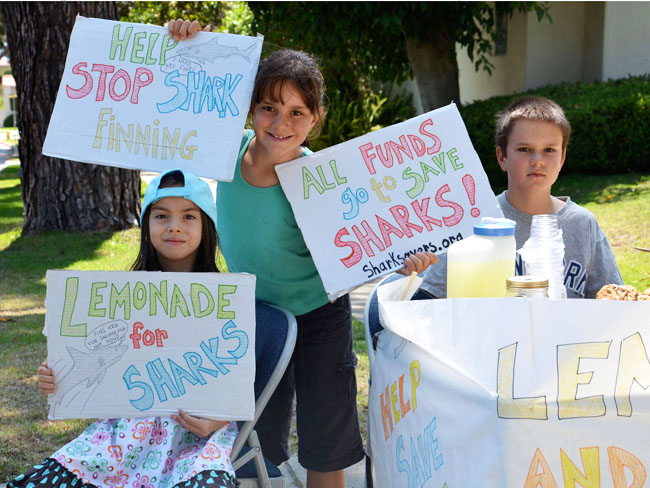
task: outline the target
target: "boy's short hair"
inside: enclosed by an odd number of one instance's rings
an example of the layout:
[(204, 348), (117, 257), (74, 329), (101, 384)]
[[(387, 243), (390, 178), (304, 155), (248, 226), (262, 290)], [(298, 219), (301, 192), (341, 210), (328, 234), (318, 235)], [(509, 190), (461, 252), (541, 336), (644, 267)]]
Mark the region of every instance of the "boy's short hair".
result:
[(509, 135), (512, 129), (514, 121), (522, 119), (524, 120), (543, 121), (551, 123), (560, 128), (563, 138), (563, 149), (567, 147), (570, 138), (571, 130), (570, 124), (564, 113), (563, 109), (555, 102), (547, 98), (538, 96), (529, 96), (519, 98), (510, 103), (506, 108), (496, 114), (496, 126), (495, 143), (505, 153)]

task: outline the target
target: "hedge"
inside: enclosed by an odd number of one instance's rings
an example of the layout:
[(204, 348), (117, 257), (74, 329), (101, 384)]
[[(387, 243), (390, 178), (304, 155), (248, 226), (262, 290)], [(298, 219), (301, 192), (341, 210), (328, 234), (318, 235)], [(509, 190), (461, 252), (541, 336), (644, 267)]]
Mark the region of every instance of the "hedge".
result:
[(550, 98), (562, 106), (573, 128), (563, 172), (585, 174), (611, 174), (632, 172), (650, 173), (650, 76), (646, 75), (617, 80), (585, 84), (580, 82), (549, 85), (513, 95), (495, 97), (463, 106), (460, 110), (473, 144), (481, 160), (492, 185), (503, 185), (507, 183), (506, 177), (496, 162), (494, 138), (494, 118), (496, 113), (504, 108), (510, 101), (523, 95), (538, 95)]

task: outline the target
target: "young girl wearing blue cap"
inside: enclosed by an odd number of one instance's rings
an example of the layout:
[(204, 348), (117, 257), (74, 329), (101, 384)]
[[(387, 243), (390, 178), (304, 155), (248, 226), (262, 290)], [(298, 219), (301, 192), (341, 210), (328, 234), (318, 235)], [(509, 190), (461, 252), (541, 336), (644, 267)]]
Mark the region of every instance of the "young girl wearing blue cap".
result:
[[(230, 454), (237, 432), (236, 422), (212, 420), (194, 417), (182, 411), (170, 417), (103, 419), (92, 424), (78, 437), (64, 446), (42, 463), (7, 484), (8, 488), (43, 486), (48, 487), (111, 487), (156, 488), (186, 486), (197, 487), (228, 488), (236, 486), (235, 475), (230, 459)], [(141, 240), (139, 253), (131, 269), (135, 271), (218, 272), (215, 261), (218, 240), (215, 227), (216, 213), (213, 197), (208, 184), (191, 174), (180, 170), (171, 170), (160, 175), (148, 185), (144, 198), (141, 217)], [(38, 370), (40, 391), (47, 396), (55, 391), (54, 374), (44, 362)]]
[[(297, 410), (298, 456), (300, 464), (307, 469), (307, 488), (344, 488), (343, 469), (363, 459), (364, 451), (359, 427), (356, 403), (357, 390), (355, 373), (356, 359), (352, 346), (352, 324), (349, 294), (330, 302), (275, 171), (275, 165), (312, 153), (302, 145), (323, 123), (324, 80), (316, 61), (306, 53), (285, 49), (272, 54), (260, 63), (254, 86), (250, 112), (253, 129), (244, 132), (233, 181), (218, 183), (217, 202), (221, 249), (230, 271), (255, 273), (256, 277), (256, 298), (289, 309), (297, 318), (298, 336), (292, 362), (256, 426), (264, 454), (277, 465), (289, 459), (288, 440), (295, 391)], [(168, 24), (169, 35), (177, 40), (193, 37), (201, 28), (199, 23), (177, 19)], [(418, 253), (405, 260), (402, 274), (419, 273), (438, 260), (432, 253)]]

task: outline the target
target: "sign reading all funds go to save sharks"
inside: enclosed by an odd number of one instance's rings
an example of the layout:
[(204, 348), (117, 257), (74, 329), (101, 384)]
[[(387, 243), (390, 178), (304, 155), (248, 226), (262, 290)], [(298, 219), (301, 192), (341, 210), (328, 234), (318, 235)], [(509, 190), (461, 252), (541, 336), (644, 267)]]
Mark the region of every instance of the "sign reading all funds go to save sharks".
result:
[(275, 167), (281, 184), (289, 201), (328, 294), (332, 297), (381, 275), (398, 270), (406, 257), (420, 251), (445, 252), (449, 245), (473, 234), (473, 225), (485, 217), (503, 217), (480, 161), (473, 147), (456, 106), (452, 104), (442, 108)]
[(161, 172), (166, 169), (181, 168), (200, 176), (228, 181), (232, 180), (243, 129), (249, 108), (263, 41), (263, 36), (254, 37), (199, 32), (190, 40), (177, 42), (167, 34), (167, 27), (119, 22), (77, 16), (71, 36), (64, 72), (43, 149), (43, 154), (82, 162)]
[(48, 365), (54, 370), (56, 389), (48, 398), (50, 419), (132, 417), (170, 415), (182, 409), (193, 415), (224, 420), (250, 420), (254, 415), (255, 333), (255, 276), (250, 274), (137, 272), (59, 271), (47, 270), (46, 322)]

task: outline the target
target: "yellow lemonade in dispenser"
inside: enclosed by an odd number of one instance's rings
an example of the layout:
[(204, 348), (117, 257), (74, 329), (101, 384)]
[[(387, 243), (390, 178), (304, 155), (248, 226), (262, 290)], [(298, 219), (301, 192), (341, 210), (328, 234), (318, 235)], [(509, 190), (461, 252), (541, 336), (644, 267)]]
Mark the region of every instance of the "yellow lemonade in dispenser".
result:
[(452, 244), (448, 249), (447, 258), (447, 298), (500, 297), (506, 297), (506, 280), (515, 274), (515, 265), (516, 245), (514, 235), (514, 223), (499, 222), (474, 224), (474, 235)]

